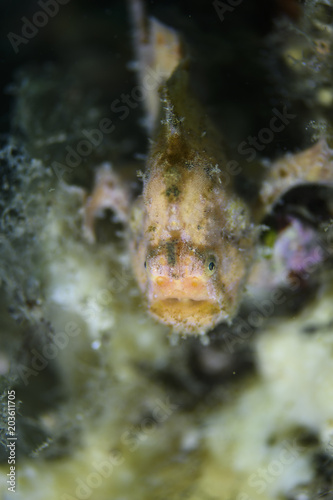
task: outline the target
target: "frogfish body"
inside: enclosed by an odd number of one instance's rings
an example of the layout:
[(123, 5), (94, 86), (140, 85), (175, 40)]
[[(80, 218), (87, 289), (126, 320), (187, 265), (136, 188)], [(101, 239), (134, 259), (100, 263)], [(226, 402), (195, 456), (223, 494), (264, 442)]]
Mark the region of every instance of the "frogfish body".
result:
[[(112, 208), (120, 222), (127, 222), (133, 271), (150, 315), (176, 332), (183, 334), (205, 334), (221, 321), (231, 322), (236, 315), (253, 262), (258, 241), (259, 225), (266, 213), (270, 213), (276, 203), (290, 188), (304, 184), (317, 183), (333, 186), (333, 152), (323, 139), (307, 150), (293, 155), (289, 154), (272, 164), (265, 177), (255, 207), (250, 208), (235, 192), (228, 176), (228, 164), (221, 137), (207, 117), (201, 106), (190, 93), (188, 65), (178, 33), (155, 19), (146, 20), (141, 0), (131, 0), (134, 38), (137, 53), (139, 81), (145, 94), (146, 124), (151, 140), (143, 182), (143, 192), (132, 205), (129, 194), (109, 165), (105, 163), (97, 172), (95, 189), (85, 205), (85, 229), (89, 239), (93, 240), (93, 222), (104, 207)], [(160, 84), (147, 88), (146, 76), (153, 73)]]
[(188, 86), (188, 71), (180, 64), (160, 89), (160, 111), (153, 134), (153, 140), (148, 157), (142, 197), (136, 202), (131, 223), (132, 239), (132, 261), (135, 274), (151, 315), (160, 321), (171, 326), (175, 332), (200, 334), (208, 331), (218, 323), (233, 317), (237, 309), (253, 254), (255, 231), (247, 206), (232, 190), (232, 186), (224, 182), (224, 172), (227, 162), (223, 149), (221, 138), (211, 124), (200, 106), (190, 94)]

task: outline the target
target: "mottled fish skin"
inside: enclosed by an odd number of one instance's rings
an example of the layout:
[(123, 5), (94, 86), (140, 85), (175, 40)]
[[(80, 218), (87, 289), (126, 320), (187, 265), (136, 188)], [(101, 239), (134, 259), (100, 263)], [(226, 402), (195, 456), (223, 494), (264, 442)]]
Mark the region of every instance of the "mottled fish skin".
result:
[(209, 122), (200, 106), (190, 95), (188, 87), (188, 70), (180, 64), (171, 77), (160, 90), (161, 100), (161, 112), (160, 119), (149, 154), (145, 176), (143, 193), (133, 209), (131, 225), (132, 233), (132, 261), (135, 274), (151, 315), (177, 332), (184, 334), (204, 334), (221, 321), (230, 320), (236, 313), (252, 259), (256, 232), (247, 206), (224, 182), (223, 172), (227, 163), (220, 137)]
[(120, 222), (129, 219), (129, 238), (133, 270), (147, 305), (148, 312), (156, 319), (178, 333), (197, 335), (206, 333), (222, 321), (232, 322), (241, 302), (245, 285), (249, 281), (258, 241), (260, 223), (289, 189), (304, 184), (319, 183), (333, 186), (333, 152), (323, 139), (305, 151), (293, 155), (288, 154), (271, 165), (260, 189), (257, 202), (252, 209), (235, 193), (231, 183), (225, 183), (227, 162), (221, 138), (208, 119), (200, 105), (191, 95), (189, 88), (189, 72), (178, 33), (154, 19), (146, 19), (141, 0), (131, 0), (134, 34), (139, 62), (139, 82), (144, 85), (146, 76), (154, 74), (154, 80), (158, 82), (148, 93), (145, 104), (147, 113), (146, 128), (152, 140), (144, 176), (143, 194), (130, 206), (130, 196), (110, 167), (104, 166), (97, 170), (96, 185), (85, 206), (84, 225), (90, 241), (94, 241), (94, 218), (105, 208), (112, 208)]
[(252, 212), (243, 200), (236, 195), (231, 185), (224, 185), (224, 170), (227, 163), (220, 137), (207, 118), (200, 106), (190, 95), (187, 81), (188, 71), (180, 64), (171, 77), (161, 89), (161, 120), (149, 153), (143, 193), (135, 208), (135, 220), (132, 224), (132, 261), (134, 271), (151, 315), (177, 332), (184, 334), (204, 334), (222, 321), (231, 321), (237, 312), (252, 266), (258, 241), (259, 224), (286, 192), (295, 187), (308, 184), (333, 185), (333, 152), (323, 139), (306, 150), (295, 154), (288, 154), (271, 165), (260, 190), (256, 209)]

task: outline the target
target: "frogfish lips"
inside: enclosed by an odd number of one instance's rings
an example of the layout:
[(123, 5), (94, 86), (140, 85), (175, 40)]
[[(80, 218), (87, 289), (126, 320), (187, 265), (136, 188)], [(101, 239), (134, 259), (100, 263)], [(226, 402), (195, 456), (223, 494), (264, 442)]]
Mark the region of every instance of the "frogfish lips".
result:
[(182, 333), (193, 334), (203, 334), (214, 326), (221, 315), (221, 306), (214, 295), (209, 289), (205, 281), (197, 277), (188, 277), (184, 279), (171, 279), (167, 277), (157, 277), (151, 287), (148, 296), (148, 306), (151, 314), (158, 320), (163, 323), (172, 327), (173, 331)]

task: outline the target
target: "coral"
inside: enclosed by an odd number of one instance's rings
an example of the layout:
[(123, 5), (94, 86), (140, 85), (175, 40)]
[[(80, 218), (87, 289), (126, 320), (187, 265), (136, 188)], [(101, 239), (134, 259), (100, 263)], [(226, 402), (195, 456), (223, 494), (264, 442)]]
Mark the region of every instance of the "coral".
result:
[[(54, 19), (54, 35), (50, 25), (45, 28), (58, 55), (52, 66), (39, 63), (35, 69), (21, 68), (14, 87), (16, 105), (11, 114), (13, 129), (2, 141), (0, 157), (2, 170), (1, 221), (1, 282), (2, 286), (0, 351), (1, 437), (6, 426), (6, 390), (16, 390), (19, 464), (16, 496), (17, 500), (130, 499), (215, 499), (260, 500), (312, 498), (332, 493), (332, 324), (332, 260), (319, 261), (296, 290), (281, 288), (274, 295), (269, 287), (249, 295), (232, 325), (222, 324), (209, 334), (210, 345), (202, 345), (199, 339), (168, 339), (167, 329), (147, 316), (132, 274), (122, 225), (107, 212), (99, 222), (94, 245), (87, 244), (82, 231), (84, 191), (92, 186), (94, 169), (104, 161), (111, 162), (115, 171), (126, 179), (133, 191), (139, 191), (136, 176), (146, 144), (138, 120), (140, 107), (114, 113), (109, 106), (119, 110), (121, 93), (130, 93), (136, 84), (132, 74), (123, 70), (130, 57), (129, 27), (120, 3), (106, 9), (69, 3), (67, 12)], [(191, 11), (196, 24), (192, 39), (207, 56), (207, 81), (196, 79), (199, 91), (223, 117), (232, 151), (249, 134), (253, 136), (261, 119), (268, 117), (280, 97), (258, 71), (258, 46), (271, 46), (268, 64), (279, 62), (280, 46), (273, 46), (274, 36), (287, 44), (291, 41), (275, 26), (259, 36), (251, 2), (243, 2), (221, 21), (210, 3), (192, 2)], [(317, 235), (332, 235), (330, 190), (324, 197), (313, 191), (291, 193), (265, 222), (271, 229), (263, 234), (262, 244), (266, 262), (272, 262), (272, 244), (278, 240), (277, 258), (296, 272), (307, 255), (312, 256)], [(309, 117), (316, 121), (322, 115), (328, 124), (331, 107), (319, 104), (297, 64), (282, 72), (285, 97), (299, 106), (298, 122), (288, 127), (251, 163), (242, 157), (242, 190), (251, 196), (260, 180), (259, 165), (262, 156), (273, 158), (285, 150), (304, 148), (311, 140), (305, 128)], [(75, 168), (66, 164), (67, 145), (76, 152), (84, 130), (99, 130), (102, 119), (113, 119), (115, 127)], [(153, 13), (168, 17), (168, 8), (185, 32), (193, 20), (188, 17), (188, 4), (163, 4)], [(1, 453), (0, 495), (10, 498), (6, 483), (8, 470), (7, 451)], [(308, 242), (308, 247), (293, 254), (294, 242), (300, 238)], [(245, 96), (243, 82), (254, 82), (255, 93)], [(294, 206), (291, 222), (286, 226), (284, 208)], [(320, 2), (306, 2), (304, 13), (308, 15)], [(70, 169), (57, 176), (53, 161)], [(40, 32), (41, 41), (29, 42), (29, 50), (47, 42)], [(213, 19), (206, 46), (203, 27)], [(280, 74), (273, 71), (269, 74), (278, 85)], [(94, 36), (87, 41), (89, 27), (94, 26)], [(70, 29), (64, 29), (64, 19), (70, 19)], [(174, 15), (181, 6), (187, 14)], [(63, 37), (71, 40), (65, 51)], [(332, 8), (321, 2), (323, 11)], [(287, 20), (291, 27), (299, 20)], [(224, 69), (218, 73), (218, 60)], [(123, 167), (131, 159), (130, 169)]]

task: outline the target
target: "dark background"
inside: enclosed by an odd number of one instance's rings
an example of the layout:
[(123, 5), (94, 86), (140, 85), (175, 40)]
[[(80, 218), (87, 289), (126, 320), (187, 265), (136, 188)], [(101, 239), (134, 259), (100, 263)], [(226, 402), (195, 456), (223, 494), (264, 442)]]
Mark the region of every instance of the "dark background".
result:
[[(274, 74), (275, 68), (281, 69), (277, 55), (267, 42), (268, 36), (274, 28), (276, 20), (284, 16), (294, 22), (300, 14), (300, 3), (289, 0), (244, 0), (230, 12), (226, 12), (222, 22), (211, 0), (159, 0), (146, 2), (148, 11), (165, 22), (181, 30), (190, 47), (194, 74), (193, 83), (201, 99), (227, 134), (236, 142), (250, 131), (256, 131), (266, 124), (271, 115), (271, 109), (280, 103), (283, 90), (273, 82), (278, 80)], [(67, 5), (60, 5), (58, 14), (49, 20), (28, 43), (19, 45), (16, 55), (8, 38), (9, 31), (21, 36), (24, 16), (31, 20), (40, 7), (36, 1), (15, 0), (1, 3), (1, 17), (4, 21), (1, 32), (1, 108), (0, 131), (5, 132), (11, 130), (11, 112), (13, 108), (13, 97), (18, 71), (27, 68), (42, 68), (53, 63), (65, 71), (77, 64), (87, 65), (99, 58), (104, 62), (97, 67), (92, 65), (89, 74), (92, 86), (99, 88), (106, 96), (108, 87), (111, 93), (117, 85), (123, 89), (135, 82), (133, 72), (126, 71), (126, 66), (133, 57), (131, 42), (131, 33), (126, 2), (122, 0), (104, 0), (94, 3), (89, 0), (70, 0)], [(116, 70), (117, 76), (113, 68), (122, 66), (124, 70)]]

